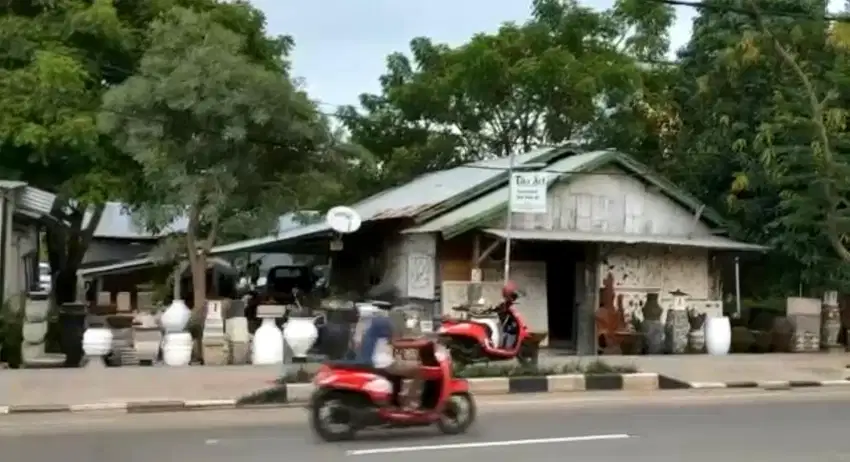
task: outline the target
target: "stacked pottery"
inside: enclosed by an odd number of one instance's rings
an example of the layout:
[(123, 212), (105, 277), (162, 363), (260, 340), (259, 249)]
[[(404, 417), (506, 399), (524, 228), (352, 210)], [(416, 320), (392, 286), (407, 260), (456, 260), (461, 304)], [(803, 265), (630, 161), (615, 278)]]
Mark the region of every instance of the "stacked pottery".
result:
[(191, 311), (183, 300), (174, 300), (170, 306), (162, 314), (160, 318), (160, 323), (164, 331), (163, 348), (162, 346), (163, 362), (169, 366), (186, 366), (190, 364), (192, 356), (193, 342), (191, 334), (185, 331), (191, 315)]
[(695, 308), (687, 308), (688, 320), (690, 329), (688, 333), (688, 350), (692, 353), (702, 353), (705, 348), (705, 333), (704, 326), (706, 318), (706, 313), (699, 313)]
[(690, 325), (688, 321), (687, 302), (687, 298), (683, 295), (678, 293), (674, 293), (673, 307), (667, 310), (665, 324), (665, 337), (666, 349), (669, 353), (676, 354), (682, 354), (687, 351), (688, 341), (688, 333), (690, 329)]
[(837, 291), (829, 291), (824, 294), (822, 303), (821, 316), (821, 346), (828, 350), (836, 350), (843, 346), (838, 343), (839, 334), (841, 329), (841, 318)]
[(660, 319), (663, 313), (663, 309), (659, 303), (659, 293), (648, 293), (646, 301), (642, 308), (643, 320), (641, 324), (648, 354), (662, 354), (664, 351), (665, 331), (665, 327)]

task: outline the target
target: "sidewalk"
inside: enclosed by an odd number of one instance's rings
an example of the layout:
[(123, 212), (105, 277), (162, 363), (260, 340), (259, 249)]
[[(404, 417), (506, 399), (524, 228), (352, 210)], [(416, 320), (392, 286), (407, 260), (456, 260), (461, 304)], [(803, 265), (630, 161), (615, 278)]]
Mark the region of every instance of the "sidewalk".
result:
[(0, 371), (0, 405), (67, 405), (147, 401), (179, 401), (231, 399), (246, 395), (268, 386), (270, 381), (282, 375), (281, 366), (238, 366), (200, 367), (134, 367), (91, 369), (29, 369)]
[[(642, 372), (651, 372), (687, 383), (761, 382), (774, 381), (821, 381), (842, 380), (850, 377), (850, 369), (845, 368), (850, 364), (850, 353), (790, 353), (788, 354), (738, 354), (723, 356), (695, 355), (623, 356), (600, 356), (599, 359), (611, 365), (632, 365)], [(559, 359), (565, 356), (553, 355)]]
[[(149, 401), (172, 402), (214, 400), (231, 400), (248, 395), (268, 387), (270, 381), (282, 375), (282, 366), (235, 366), (197, 367), (136, 367), (89, 369), (0, 370), (0, 406), (86, 405), (104, 403), (120, 403)], [(563, 356), (546, 351), (541, 357), (541, 365), (550, 366), (581, 362), (587, 363), (598, 359), (612, 365), (633, 365), (641, 372), (654, 373), (686, 383), (754, 382), (787, 381), (805, 382), (842, 380), (848, 377), (846, 365), (850, 363), (850, 354), (790, 354), (710, 356), (702, 355), (652, 356), (611, 356), (589, 357)]]

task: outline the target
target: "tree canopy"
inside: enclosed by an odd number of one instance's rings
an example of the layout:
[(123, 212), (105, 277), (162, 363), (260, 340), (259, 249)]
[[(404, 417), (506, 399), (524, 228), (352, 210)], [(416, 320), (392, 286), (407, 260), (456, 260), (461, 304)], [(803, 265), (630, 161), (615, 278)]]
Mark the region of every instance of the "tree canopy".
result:
[(774, 246), (756, 287), (763, 292), (796, 292), (801, 284), (809, 288), (849, 286), (850, 164), (846, 107), (850, 101), (850, 28), (845, 21), (828, 21), (824, 0), (703, 0), (689, 42), (671, 58), (668, 39), (675, 12), (664, 0), (617, 0), (608, 10), (591, 9), (574, 0), (532, 0), (526, 21), (504, 24), (493, 32), (476, 34), (460, 45), (450, 46), (426, 37), (411, 38), (410, 49), (389, 55), (378, 93), (360, 95), (359, 103), (325, 115), (292, 76), (289, 53), (298, 38), (269, 35), (262, 13), (245, 1), (191, 0), (126, 1), (116, 0), (11, 1), (0, 7), (0, 128), (0, 173), (60, 194), (66, 224), (47, 229), (51, 264), (65, 284), (57, 284), (61, 301), (72, 296), (70, 283), (93, 230), (83, 228), (86, 209), (96, 217), (105, 200), (122, 200), (150, 230), (161, 230), (180, 216), (189, 219), (189, 231), (176, 237), (198, 270), (213, 243), (269, 232), (282, 213), (351, 202), (424, 173), (484, 158), (565, 142), (592, 149), (611, 148), (628, 152), (731, 218), (733, 237)]

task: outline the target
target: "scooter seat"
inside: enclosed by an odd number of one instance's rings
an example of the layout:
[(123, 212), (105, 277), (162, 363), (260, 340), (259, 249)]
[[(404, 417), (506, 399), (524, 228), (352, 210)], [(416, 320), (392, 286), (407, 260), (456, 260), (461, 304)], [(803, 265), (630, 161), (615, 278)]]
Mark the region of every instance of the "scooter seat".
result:
[(390, 376), (385, 369), (378, 368), (370, 364), (356, 361), (337, 360), (335, 361), (327, 361), (322, 364), (332, 369), (371, 373), (377, 375), (386, 377)]

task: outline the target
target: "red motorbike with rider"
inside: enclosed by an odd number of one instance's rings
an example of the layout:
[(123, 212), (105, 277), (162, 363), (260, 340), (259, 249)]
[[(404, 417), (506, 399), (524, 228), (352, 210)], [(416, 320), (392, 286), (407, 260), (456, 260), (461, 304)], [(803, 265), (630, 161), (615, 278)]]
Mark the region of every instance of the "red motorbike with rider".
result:
[[(442, 342), (448, 347), (454, 361), (460, 364), (466, 364), (485, 361), (517, 359), (522, 365), (533, 361), (533, 352), (530, 344), (531, 333), (515, 305), (520, 293), (514, 281), (509, 281), (501, 288), (502, 302), (492, 308), (480, 311), (474, 311), (468, 306), (453, 307), (457, 311), (468, 313), (466, 318), (444, 318), (438, 332)], [(497, 319), (481, 317), (496, 313)]]
[[(416, 339), (394, 338), (386, 318), (379, 317), (372, 321), (364, 336), (357, 361), (326, 361), (314, 377), (314, 389), (309, 406), (311, 427), (324, 441), (339, 441), (352, 439), (357, 431), (368, 427), (401, 428), (436, 425), (445, 434), (459, 434), (465, 432), (475, 420), (475, 406), (467, 380), (453, 377), (451, 357), (445, 347), (433, 340), (424, 338)], [(400, 361), (395, 358), (373, 359), (380, 357), (376, 344), (387, 341), (397, 351), (416, 351), (419, 361)], [(402, 400), (401, 391), (404, 378), (422, 382), (417, 388), (417, 396)]]

